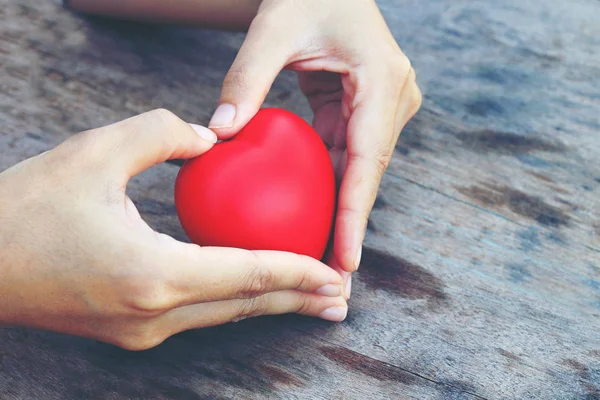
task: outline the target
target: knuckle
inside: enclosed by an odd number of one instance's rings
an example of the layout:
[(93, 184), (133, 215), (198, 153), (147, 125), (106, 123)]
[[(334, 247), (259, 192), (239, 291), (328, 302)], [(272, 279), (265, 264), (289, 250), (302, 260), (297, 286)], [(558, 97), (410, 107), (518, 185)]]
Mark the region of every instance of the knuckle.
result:
[(399, 52), (389, 57), (389, 61), (388, 67), (389, 74), (393, 80), (402, 86), (406, 80), (409, 75), (412, 68), (410, 60), (403, 53)]
[(273, 286), (275, 279), (273, 272), (261, 264), (259, 258), (255, 253), (251, 253), (253, 258), (251, 266), (248, 273), (243, 276), (243, 280), (238, 294), (242, 298), (253, 298), (262, 294), (269, 290)]
[(239, 310), (235, 319), (237, 321), (262, 315), (267, 311), (268, 307), (267, 300), (262, 296), (246, 299), (242, 302)]
[(420, 92), (417, 92), (413, 101), (410, 109), (409, 110), (409, 118), (412, 118), (420, 109), (422, 105), (422, 96)]
[(414, 116), (419, 110), (421, 108), (423, 100), (423, 96), (421, 91), (416, 83), (413, 83), (413, 92), (411, 108), (409, 110), (410, 117)]
[(167, 293), (167, 287), (160, 279), (154, 278), (141, 278), (135, 277), (127, 280), (124, 284), (123, 291), (125, 294), (124, 304), (135, 315), (148, 317), (161, 315), (172, 307), (172, 302)]
[(416, 82), (416, 73), (415, 69), (411, 66), (408, 75), (408, 79), (412, 82)]
[(39, 159), (44, 167), (38, 177), (42, 179), (46, 185), (50, 185), (50, 187), (60, 187), (80, 191), (83, 187), (90, 188), (92, 182), (97, 186), (98, 181), (102, 179), (102, 175), (103, 171), (99, 168), (103, 153), (93, 138), (97, 135), (95, 131), (85, 131), (72, 136), (52, 149), (40, 155)]
[(177, 292), (172, 284), (174, 272), (168, 269), (163, 268), (165, 259), (160, 255), (157, 257), (156, 253), (147, 251), (147, 246), (139, 243), (137, 239), (133, 239), (119, 235), (119, 244), (113, 248), (113, 261), (107, 272), (114, 285), (114, 292), (122, 305), (125, 314), (131, 317), (148, 317), (157, 316), (173, 308), (177, 300)]
[(349, 156), (349, 163), (361, 162), (363, 166), (368, 169), (374, 168), (375, 170), (377, 181), (379, 181), (385, 172), (389, 164), (391, 157), (391, 150), (382, 144), (380, 148), (374, 151), (374, 153), (369, 155), (355, 155)]
[(225, 78), (223, 83), (223, 87), (236, 88), (244, 87), (246, 83), (246, 74), (245, 70), (242, 66), (235, 63), (230, 69), (227, 74)]
[(387, 148), (380, 148), (376, 153), (373, 159), (377, 173), (379, 178), (381, 178), (387, 169), (391, 158), (391, 154)]
[(131, 332), (126, 334), (120, 335), (113, 340), (112, 343), (117, 346), (126, 350), (133, 351), (141, 351), (150, 349), (155, 347), (162, 343), (167, 338), (158, 331), (158, 330), (151, 325), (141, 325)]
[[(312, 281), (312, 277), (311, 273), (309, 269), (303, 269), (299, 274), (297, 281), (296, 288), (299, 289), (306, 288), (310, 287)], [(304, 265), (305, 264), (309, 261), (304, 259), (307, 256), (302, 256), (298, 255), (299, 258), (300, 256), (300, 261), (304, 261)]]
[(148, 118), (150, 123), (160, 123), (161, 125), (168, 126), (182, 122), (181, 120), (177, 115), (170, 111), (164, 108), (158, 108), (153, 110), (146, 113), (146, 117)]
[[(92, 160), (96, 160), (98, 153), (93, 145), (94, 141), (92, 140), (96, 135), (96, 130), (90, 130), (76, 134), (62, 142), (47, 154), (48, 161), (55, 165), (64, 165), (70, 169), (77, 164), (77, 169), (80, 169), (90, 165)], [(81, 157), (82, 152), (86, 157)]]
[(299, 300), (298, 305), (296, 309), (296, 313), (304, 315), (309, 314), (311, 309), (312, 303), (311, 298), (308, 294), (303, 294)]
[(136, 129), (135, 134), (140, 135), (140, 137), (148, 140), (148, 136), (152, 136), (149, 139), (161, 144), (164, 149), (169, 149), (169, 153), (173, 151), (177, 145), (177, 133), (187, 124), (174, 113), (164, 108), (158, 108), (143, 114), (142, 125), (150, 127), (157, 127), (160, 129)]

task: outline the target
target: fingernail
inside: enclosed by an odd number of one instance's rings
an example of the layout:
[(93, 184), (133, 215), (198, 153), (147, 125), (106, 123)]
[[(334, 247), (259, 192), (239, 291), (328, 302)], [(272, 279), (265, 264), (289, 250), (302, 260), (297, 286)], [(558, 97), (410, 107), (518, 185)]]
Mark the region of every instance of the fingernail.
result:
[(212, 117), (209, 123), (209, 128), (228, 128), (232, 126), (236, 115), (236, 106), (229, 104), (220, 104), (217, 108)]
[(315, 292), (315, 293), (323, 296), (332, 297), (337, 297), (341, 295), (342, 294), (342, 290), (341, 286), (332, 284), (327, 284), (322, 287)]
[(189, 124), (202, 139), (211, 143), (216, 143), (218, 139), (217, 135), (214, 132), (207, 128), (199, 125), (193, 124)]
[(347, 279), (345, 286), (345, 295), (346, 299), (349, 299), (351, 294), (352, 281), (352, 277), (350, 275)]
[(343, 321), (346, 317), (347, 313), (347, 307), (338, 306), (334, 306), (327, 309), (320, 314), (319, 313), (319, 317), (326, 320), (337, 322)]
[(355, 268), (356, 270), (359, 268), (361, 260), (362, 254), (362, 248), (363, 246), (361, 245), (358, 250), (355, 261)]

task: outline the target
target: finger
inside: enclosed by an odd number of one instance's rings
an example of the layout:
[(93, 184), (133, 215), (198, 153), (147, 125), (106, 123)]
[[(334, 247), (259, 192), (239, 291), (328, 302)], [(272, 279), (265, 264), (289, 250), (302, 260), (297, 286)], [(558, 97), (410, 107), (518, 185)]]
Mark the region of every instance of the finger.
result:
[[(408, 64), (399, 66), (386, 74), (376, 70), (363, 72), (364, 76), (355, 78), (357, 87), (353, 90), (360, 96), (348, 122), (347, 145), (347, 163), (340, 189), (334, 241), (334, 252), (339, 266), (346, 271), (355, 271), (359, 265), (368, 218), (374, 203), (380, 182), (391, 158), (398, 135), (395, 131), (397, 113), (402, 93), (410, 68)], [(370, 88), (361, 87), (361, 78), (369, 82)]]
[(102, 128), (86, 132), (84, 136), (89, 142), (93, 152), (98, 158), (105, 161), (104, 165), (127, 179), (138, 174), (156, 164), (175, 158), (188, 158), (195, 157), (209, 150), (217, 140), (216, 135), (208, 129), (198, 125), (188, 124), (169, 111), (162, 109), (157, 109), (133, 117)]
[(287, 63), (290, 45), (283, 36), (273, 40), (273, 31), (283, 31), (276, 27), (270, 18), (259, 15), (254, 20), (249, 30), (245, 40), (223, 82), (219, 104), (208, 126), (217, 133), (220, 139), (226, 139), (237, 133), (255, 115), (262, 105), (276, 77)]
[(168, 329), (167, 336), (186, 330), (214, 326), (257, 316), (296, 313), (302, 315), (317, 317), (327, 320), (337, 322), (342, 321), (346, 318), (348, 307), (344, 299), (340, 297), (325, 297), (313, 294), (294, 291), (279, 291), (248, 299), (239, 299), (184, 306), (170, 311), (159, 317), (158, 324)]
[(166, 290), (163, 292), (168, 293), (167, 307), (174, 307), (196, 303), (256, 297), (271, 292), (283, 290), (295, 290), (305, 292), (313, 292), (324, 296), (335, 297), (342, 295), (342, 279), (338, 273), (322, 263), (310, 257), (291, 253), (271, 251), (252, 251), (230, 248), (204, 247), (178, 242), (168, 237), (159, 255), (153, 255), (154, 260), (159, 260), (161, 270), (165, 271)]
[(345, 271), (338, 265), (337, 261), (333, 252), (330, 252), (326, 257), (326, 264), (331, 268), (340, 274), (343, 282), (343, 295), (344, 299), (349, 300), (351, 295), (352, 285), (352, 273)]
[(409, 72), (407, 80), (402, 93), (402, 97), (405, 101), (400, 102), (396, 124), (395, 132), (400, 133), (409, 120), (413, 118), (420, 108), (422, 104), (423, 96), (416, 82), (416, 72), (412, 67)]

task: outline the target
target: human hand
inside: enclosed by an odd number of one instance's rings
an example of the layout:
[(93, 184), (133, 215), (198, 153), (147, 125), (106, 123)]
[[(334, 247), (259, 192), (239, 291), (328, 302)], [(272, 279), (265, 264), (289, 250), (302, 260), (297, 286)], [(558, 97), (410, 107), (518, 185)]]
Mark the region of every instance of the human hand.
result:
[(253, 117), (262, 104), (276, 76), (284, 68), (298, 71), (300, 87), (307, 96), (314, 114), (313, 125), (328, 147), (340, 184), (332, 255), (328, 263), (342, 274), (346, 282), (346, 298), (350, 295), (350, 273), (358, 268), (368, 217), (372, 208), (382, 176), (389, 163), (401, 130), (421, 106), (421, 93), (415, 81), (415, 73), (408, 59), (401, 51), (387, 27), (374, 1), (370, 0), (333, 0), (314, 2), (264, 0), (248, 32), (246, 39), (224, 81), (219, 105), (209, 125), (222, 139), (234, 135)]
[(184, 330), (215, 325), (258, 315), (296, 313), (339, 321), (345, 317), (347, 306), (342, 296), (342, 280), (339, 273), (311, 258), (288, 253), (205, 247), (179, 242), (168, 236), (155, 232), (144, 222), (125, 191), (129, 179), (153, 165), (169, 159), (194, 157), (209, 150), (216, 140), (214, 133), (203, 127), (187, 124), (168, 111), (155, 110), (109, 126), (75, 135), (54, 149), (20, 163), (0, 174), (0, 323), (28, 326), (93, 338), (133, 350), (147, 349)]

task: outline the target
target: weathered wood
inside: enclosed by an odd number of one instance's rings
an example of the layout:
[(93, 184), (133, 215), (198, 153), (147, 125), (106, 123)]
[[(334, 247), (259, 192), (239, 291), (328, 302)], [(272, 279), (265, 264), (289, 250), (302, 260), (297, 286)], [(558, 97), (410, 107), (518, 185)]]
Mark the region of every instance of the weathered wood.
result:
[[(26, 329), (0, 329), (0, 397), (13, 399), (147, 398), (235, 398), (600, 399), (600, 184), (600, 91), (599, 2), (590, 0), (535, 2), (527, 0), (483, 1), (384, 1), (379, 1), (394, 34), (415, 65), (425, 96), (424, 108), (407, 127), (385, 179), (371, 221), (363, 263), (354, 280), (349, 316), (342, 325), (291, 316), (262, 318), (178, 335), (153, 350), (133, 354), (90, 340)], [(49, 3), (0, 0), (0, 107), (3, 122), (0, 140), (0, 170), (53, 146), (72, 133), (111, 122), (157, 107), (167, 107), (190, 122), (207, 123), (218, 97), (220, 83), (241, 42), (241, 35), (148, 26), (78, 17)], [(172, 192), (177, 166), (162, 164), (134, 178), (129, 188), (145, 219), (157, 230), (185, 239), (174, 212)], [(311, 115), (291, 73), (283, 73), (274, 86), (267, 104), (287, 108), (309, 119)]]

